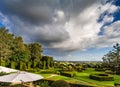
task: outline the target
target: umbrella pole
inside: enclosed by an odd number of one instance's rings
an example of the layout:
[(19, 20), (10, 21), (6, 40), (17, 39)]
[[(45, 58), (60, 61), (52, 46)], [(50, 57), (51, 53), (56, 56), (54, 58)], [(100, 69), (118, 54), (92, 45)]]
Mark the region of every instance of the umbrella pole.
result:
[(21, 82), (21, 87), (22, 87), (23, 84), (24, 86), (24, 81), (20, 80)]

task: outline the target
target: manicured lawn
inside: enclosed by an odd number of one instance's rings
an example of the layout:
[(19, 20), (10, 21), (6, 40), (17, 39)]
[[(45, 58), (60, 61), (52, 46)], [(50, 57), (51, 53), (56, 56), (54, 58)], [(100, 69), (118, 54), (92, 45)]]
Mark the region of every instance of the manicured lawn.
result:
[(51, 74), (40, 74), (45, 78), (51, 76)]
[(90, 79), (89, 80), (89, 75), (93, 73), (104, 73), (102, 72), (94, 71), (94, 69), (90, 68), (88, 68), (88, 69), (82, 72), (76, 74), (78, 75), (75, 77), (74, 78), (84, 81), (90, 83), (97, 85), (101, 87), (110, 86), (114, 86), (114, 82), (112, 81), (98, 81)]
[(84, 71), (82, 72), (77, 72), (77, 76), (76, 76), (73, 78), (65, 77), (65, 76), (50, 74), (42, 74), (40, 75), (44, 76), (45, 79), (50, 80), (56, 81), (57, 80), (64, 80), (68, 82), (69, 83), (85, 84), (92, 85), (99, 87), (114, 87), (114, 83), (119, 83), (120, 85), (120, 75), (114, 75), (114, 81), (100, 81), (89, 79), (89, 75), (93, 73), (103, 73), (105, 72), (96, 71), (95, 72), (93, 68), (89, 68)]
[(114, 83), (120, 84), (120, 75), (114, 75)]
[[(46, 80), (58, 81), (56, 80), (64, 80), (68, 82), (69, 83), (73, 83), (86, 85), (92, 85), (92, 86), (94, 85), (87, 82), (79, 80), (72, 78), (67, 77), (59, 75), (55, 75), (57, 76), (53, 76), (49, 77), (51, 76), (43, 78)], [(96, 86), (95, 84), (94, 86)], [(43, 74), (42, 73), (42, 75), (43, 75)], [(51, 75), (52, 75), (52, 74), (51, 73)]]

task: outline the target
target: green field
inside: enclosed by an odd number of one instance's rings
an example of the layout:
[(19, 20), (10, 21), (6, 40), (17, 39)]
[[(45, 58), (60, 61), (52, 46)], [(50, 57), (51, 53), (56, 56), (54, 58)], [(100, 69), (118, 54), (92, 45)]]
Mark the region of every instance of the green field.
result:
[[(100, 81), (89, 79), (89, 75), (93, 73), (100, 73), (100, 72), (96, 71), (93, 70), (95, 69), (88, 68), (88, 69), (82, 72), (78, 73), (77, 72), (77, 76), (75, 78), (89, 83), (94, 84), (101, 87), (105, 87), (108, 86), (106, 87), (110, 86), (114, 86), (114, 82), (112, 81)], [(102, 71), (101, 74), (102, 73), (103, 73)]]
[(118, 75), (114, 75), (114, 81), (100, 81), (89, 79), (89, 75), (93, 73), (103, 73), (105, 72), (96, 71), (92, 68), (90, 68), (86, 69), (86, 70), (81, 72), (77, 72), (75, 77), (71, 78), (59, 75), (51, 74), (42, 74), (42, 76), (44, 76), (46, 80), (54, 80), (52, 81), (60, 80), (64, 80), (68, 82), (69, 83), (73, 83), (82, 84), (95, 86), (100, 87), (114, 87), (114, 83), (120, 83), (120, 76)]

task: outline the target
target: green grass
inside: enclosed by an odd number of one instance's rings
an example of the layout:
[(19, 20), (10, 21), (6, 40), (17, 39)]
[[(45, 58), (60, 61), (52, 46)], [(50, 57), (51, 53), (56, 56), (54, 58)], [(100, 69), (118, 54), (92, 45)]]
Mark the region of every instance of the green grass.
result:
[[(51, 81), (63, 80), (67, 81), (69, 83), (73, 83), (86, 85), (94, 85), (87, 82), (79, 80), (72, 78), (67, 77), (59, 75), (57, 76), (53, 76), (49, 78), (47, 78), (47, 77), (43, 79), (48, 80), (53, 80)], [(95, 84), (94, 86), (96, 86)]]
[(120, 75), (114, 75), (114, 83), (120, 84)]
[(45, 78), (46, 78), (52, 75), (50, 74), (40, 74)]
[[(55, 80), (64, 80), (68, 82), (69, 83), (85, 84), (90, 84), (95, 85), (99, 87), (114, 87), (114, 83), (116, 83), (120, 84), (120, 75), (114, 75), (114, 81), (100, 81), (89, 79), (89, 75), (93, 73), (105, 73), (100, 71), (99, 71), (96, 71), (92, 68), (90, 68), (86, 69), (86, 70), (82, 72), (77, 72), (76, 74), (78, 75), (73, 78), (71, 78), (59, 75), (57, 76), (50, 76), (54, 74), (41, 74), (45, 79), (57, 81)], [(51, 78), (46, 78), (49, 77)]]
[(90, 79), (89, 80), (89, 75), (93, 73), (104, 73), (102, 72), (94, 71), (94, 69), (88, 68), (88, 69), (82, 72), (76, 74), (78, 75), (75, 77), (73, 77), (79, 80), (80, 80), (93, 84), (97, 85), (101, 87), (112, 86), (114, 86), (114, 82), (112, 81), (98, 81)]

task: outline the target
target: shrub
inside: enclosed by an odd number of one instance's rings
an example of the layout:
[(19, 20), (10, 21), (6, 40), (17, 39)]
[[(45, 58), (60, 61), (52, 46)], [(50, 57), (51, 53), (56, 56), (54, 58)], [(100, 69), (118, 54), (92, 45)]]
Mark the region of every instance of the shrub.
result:
[(108, 74), (92, 74), (88, 77), (91, 79), (97, 80), (100, 81), (110, 81), (114, 80), (114, 77)]
[(51, 86), (49, 87), (70, 87), (70, 86), (66, 81), (62, 80), (58, 80), (58, 81), (53, 82)]
[(116, 73), (110, 70), (106, 70), (105, 73), (110, 74), (114, 74)]
[(37, 72), (37, 69), (30, 68), (32, 69), (28, 69), (25, 71), (32, 72)]
[(0, 72), (0, 76), (7, 75), (7, 73), (5, 72)]
[(40, 73), (43, 74), (53, 74), (57, 71), (53, 70), (41, 70)]
[(60, 75), (60, 73), (61, 72), (57, 71), (54, 73)]
[(95, 68), (95, 71), (105, 71), (107, 69), (103, 68)]
[(73, 77), (76, 76), (76, 72), (60, 72), (61, 75), (69, 77)]
[(0, 87), (9, 87), (11, 83), (7, 82), (0, 82)]
[(49, 87), (49, 85), (48, 81), (45, 81), (38, 84), (40, 85), (38, 86), (43, 87)]

